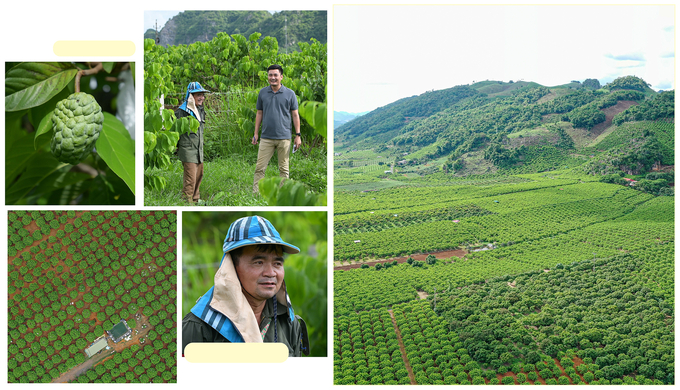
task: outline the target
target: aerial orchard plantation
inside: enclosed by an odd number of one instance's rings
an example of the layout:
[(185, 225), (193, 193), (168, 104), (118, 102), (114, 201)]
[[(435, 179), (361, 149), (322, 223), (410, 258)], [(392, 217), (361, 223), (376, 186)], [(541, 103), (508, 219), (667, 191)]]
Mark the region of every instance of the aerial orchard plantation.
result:
[[(434, 207), (423, 206), (397, 212), (404, 202), (388, 201), (387, 195), (396, 189), (351, 196), (369, 196), (376, 208), (338, 216), (335, 223), (336, 267), (334, 274), (336, 324), (349, 320), (348, 328), (336, 329), (335, 384), (341, 384), (382, 383), (441, 384), (520, 384), (524, 383), (559, 384), (674, 384), (674, 216), (674, 198), (655, 196), (622, 186), (583, 180), (554, 186), (536, 186), (521, 192), (501, 191), (501, 184), (493, 196), (483, 196), (488, 189), (480, 188), (479, 197), (470, 197), (462, 187), (460, 198), (455, 200), (456, 186), (447, 187), (448, 209), (443, 209), (435, 197), (422, 199)], [(371, 340), (356, 344), (350, 321), (365, 314), (372, 319), (378, 312), (384, 326), (391, 314), (396, 322), (386, 333), (394, 332), (406, 353), (379, 353), (373, 361), (360, 354), (384, 346)], [(408, 375), (386, 375), (381, 363), (389, 360), (404, 365)], [(428, 254), (439, 258), (431, 264), (414, 258)], [(540, 183), (559, 179), (533, 177)], [(464, 254), (451, 255), (453, 249)]]
[(175, 211), (8, 211), (8, 382), (145, 383), (161, 383), (176, 382), (176, 268), (176, 235), (177, 217)]
[[(674, 134), (673, 93), (610, 92), (606, 89), (593, 90), (534, 89), (514, 83), (486, 82), (517, 90), (509, 96), (474, 95), (427, 117), (409, 114), (429, 93), (399, 101), (359, 117), (336, 129), (334, 248), (335, 384), (548, 384), (631, 384), (635, 385), (674, 384), (674, 244)], [(375, 131), (379, 125), (389, 126), (393, 139)], [(459, 95), (455, 88), (436, 92)], [(485, 89), (481, 82), (464, 88)], [(377, 163), (384, 171), (367, 169)], [(611, 92), (626, 83), (611, 84)]]

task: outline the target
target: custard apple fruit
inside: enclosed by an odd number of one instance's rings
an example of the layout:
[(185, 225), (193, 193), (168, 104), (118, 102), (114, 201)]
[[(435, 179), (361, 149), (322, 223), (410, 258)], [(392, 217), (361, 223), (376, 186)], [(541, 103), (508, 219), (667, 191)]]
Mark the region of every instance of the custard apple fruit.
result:
[(52, 116), (54, 134), (51, 140), (51, 152), (59, 161), (75, 165), (84, 159), (93, 149), (103, 126), (104, 116), (99, 105), (93, 96), (83, 92), (78, 92), (57, 103)]

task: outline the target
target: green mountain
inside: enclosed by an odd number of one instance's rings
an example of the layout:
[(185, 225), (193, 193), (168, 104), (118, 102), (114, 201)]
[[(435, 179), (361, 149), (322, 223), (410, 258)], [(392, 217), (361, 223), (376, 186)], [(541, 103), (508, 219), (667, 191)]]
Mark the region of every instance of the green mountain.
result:
[[(204, 42), (210, 41), (218, 32), (225, 32), (230, 35), (235, 34), (240, 34), (246, 37), (255, 32), (259, 32), (264, 36), (272, 36), (276, 38), (282, 50), (298, 50), (297, 42), (308, 42), (313, 38), (324, 44), (327, 40), (327, 11), (283, 11), (272, 14), (267, 11), (184, 11), (169, 20), (159, 33), (159, 44), (164, 46), (173, 45), (190, 44), (197, 41)], [(148, 37), (154, 38), (156, 33), (152, 31), (153, 35)], [(144, 38), (151, 34), (148, 30)]]
[[(634, 175), (646, 173), (654, 167), (673, 164), (674, 91), (656, 93), (642, 79), (626, 75), (602, 87), (594, 80), (582, 83), (576, 81), (549, 88), (533, 82), (517, 82), (483, 81), (401, 99), (348, 122), (335, 129), (335, 151), (341, 153), (353, 150), (371, 150), (380, 154), (383, 163), (386, 155), (403, 166), (402, 171), (410, 171), (422, 176), (434, 173), (463, 176), (473, 174), (493, 173), (502, 170), (534, 172), (584, 164), (583, 169), (590, 173), (610, 174), (616, 171)], [(611, 145), (601, 141), (608, 136), (617, 137), (618, 141)], [(629, 122), (643, 123), (634, 126), (634, 131), (623, 125)], [(624, 133), (635, 138), (631, 141), (617, 135)]]
[(334, 128), (336, 128), (359, 116), (366, 114), (368, 112), (356, 113), (350, 113), (342, 111), (334, 111), (333, 116), (334, 114)]

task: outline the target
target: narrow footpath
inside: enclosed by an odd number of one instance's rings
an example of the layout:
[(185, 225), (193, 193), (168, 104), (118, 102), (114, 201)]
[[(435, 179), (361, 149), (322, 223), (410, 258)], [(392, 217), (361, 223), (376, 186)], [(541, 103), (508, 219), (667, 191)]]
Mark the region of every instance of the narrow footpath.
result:
[(396, 323), (396, 319), (395, 318), (392, 310), (388, 308), (388, 311), (392, 320), (393, 324), (396, 334), (403, 360), (410, 379), (411, 385), (417, 385), (413, 372), (407, 357), (404, 345), (402, 339), (400, 331)]

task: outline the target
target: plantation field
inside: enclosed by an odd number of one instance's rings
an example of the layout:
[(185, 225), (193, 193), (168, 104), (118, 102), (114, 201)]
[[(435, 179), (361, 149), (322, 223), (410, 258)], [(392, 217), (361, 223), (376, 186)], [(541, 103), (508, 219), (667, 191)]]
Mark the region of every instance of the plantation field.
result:
[(439, 259), (432, 264), (419, 261), (334, 271), (335, 319), (334, 384), (674, 384), (674, 197), (652, 195), (628, 187), (598, 182), (596, 177), (578, 174), (576, 168), (558, 171), (497, 177), (451, 181), (445, 184), (434, 181), (368, 192), (344, 191), (335, 192), (335, 262), (356, 262), (464, 248), (468, 253), (462, 258)]
[[(69, 381), (81, 383), (123, 383), (176, 382), (176, 244), (176, 213), (172, 211), (9, 211), (8, 216), (8, 383)], [(108, 338), (108, 348), (88, 359), (84, 350), (121, 320), (126, 320), (132, 332), (129, 337), (116, 343)]]

